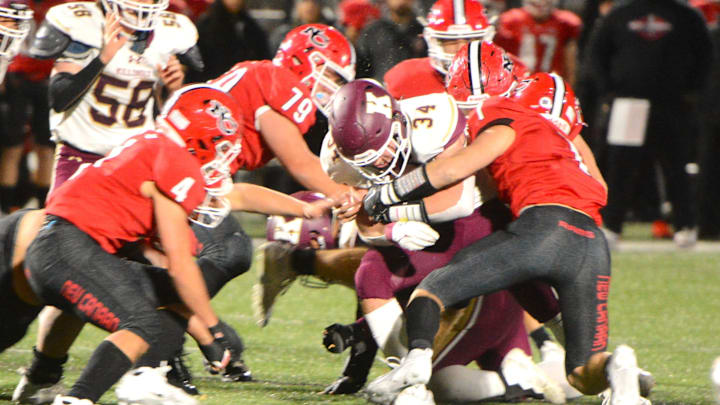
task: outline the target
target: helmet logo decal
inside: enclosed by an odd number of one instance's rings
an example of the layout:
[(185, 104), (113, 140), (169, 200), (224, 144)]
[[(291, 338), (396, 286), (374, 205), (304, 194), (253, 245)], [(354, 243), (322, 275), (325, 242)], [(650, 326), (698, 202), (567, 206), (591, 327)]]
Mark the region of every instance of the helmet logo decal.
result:
[(379, 97), (370, 92), (366, 92), (366, 112), (369, 114), (377, 113), (382, 114), (389, 119), (392, 119), (392, 109), (390, 97), (388, 95), (384, 95)]
[(329, 38), (325, 35), (324, 31), (314, 27), (308, 27), (302, 31), (302, 34), (308, 36), (310, 41), (316, 46), (322, 48), (326, 48), (330, 42)]
[(232, 135), (237, 131), (238, 127), (237, 121), (232, 116), (228, 108), (216, 100), (210, 100), (210, 107), (207, 108), (206, 112), (217, 119), (217, 127), (224, 135)]

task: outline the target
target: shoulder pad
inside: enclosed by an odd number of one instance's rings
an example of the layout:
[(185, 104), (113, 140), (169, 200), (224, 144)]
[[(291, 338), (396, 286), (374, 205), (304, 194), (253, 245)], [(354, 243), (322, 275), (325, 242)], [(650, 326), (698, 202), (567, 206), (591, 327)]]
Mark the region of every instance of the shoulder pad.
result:
[(177, 55), (177, 57), (181, 64), (187, 66), (191, 69), (199, 72), (203, 71), (204, 67), (204, 63), (198, 46), (196, 45), (189, 49), (185, 52)]
[(198, 37), (198, 33), (196, 27), (187, 16), (177, 13), (166, 11), (159, 14), (157, 23), (154, 30), (155, 37), (153, 41), (161, 42), (161, 46), (170, 50), (174, 54), (182, 54), (190, 50), (197, 43)]
[(418, 162), (423, 163), (428, 162), (456, 140), (459, 135), (464, 133), (465, 121), (453, 98), (446, 93), (437, 93), (405, 99), (400, 101), (401, 110), (407, 114), (412, 128), (411, 137), (411, 143), (413, 150), (413, 155)]
[(104, 18), (101, 11), (95, 2), (83, 1), (60, 4), (49, 9), (44, 21), (66, 35), (72, 40), (96, 48), (101, 48), (103, 40), (103, 28)]
[(46, 22), (43, 22), (32, 41), (29, 52), (32, 57), (39, 59), (45, 59), (56, 58), (66, 50), (72, 41), (71, 41), (70, 37)]

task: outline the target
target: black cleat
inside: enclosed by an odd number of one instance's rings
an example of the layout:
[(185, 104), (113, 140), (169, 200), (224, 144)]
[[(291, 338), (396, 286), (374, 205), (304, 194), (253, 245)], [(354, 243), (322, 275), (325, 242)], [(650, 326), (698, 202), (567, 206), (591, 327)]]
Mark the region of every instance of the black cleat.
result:
[(241, 357), (236, 358), (238, 359), (232, 359), (230, 363), (226, 368), (223, 374), (222, 380), (229, 382), (243, 382), (252, 381), (252, 374), (248, 366), (246, 365)]
[(368, 341), (356, 341), (352, 348), (346, 364), (342, 374), (339, 378), (330, 385), (324, 389), (323, 394), (333, 395), (348, 394), (354, 394), (360, 391), (365, 384), (376, 354), (378, 348), (374, 340)]
[(192, 375), (183, 360), (184, 353), (179, 356), (175, 357), (168, 362), (171, 368), (168, 372), (166, 376), (169, 383), (182, 389), (189, 395), (199, 395), (199, 391), (196, 386), (192, 382)]

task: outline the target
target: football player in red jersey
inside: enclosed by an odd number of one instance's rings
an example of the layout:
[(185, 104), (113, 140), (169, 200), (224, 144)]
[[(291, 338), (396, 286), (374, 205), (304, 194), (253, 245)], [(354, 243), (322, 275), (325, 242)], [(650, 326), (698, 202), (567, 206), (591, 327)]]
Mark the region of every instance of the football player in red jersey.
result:
[(334, 182), (323, 172), (318, 157), (311, 152), (303, 139), (303, 135), (315, 122), (315, 113), (318, 108), (324, 113), (329, 100), (342, 84), (353, 79), (355, 72), (355, 52), (348, 40), (335, 28), (320, 24), (307, 24), (295, 28), (287, 34), (272, 61), (252, 61), (239, 63), (221, 76), (210, 81), (241, 102), (243, 124), (242, 151), (237, 160), (237, 167), (246, 170), (254, 170), (264, 165), (274, 157), (307, 189), (320, 192), (331, 197), (348, 191), (348, 187)]
[[(177, 92), (158, 119), (157, 129), (131, 138), (105, 158), (85, 168), (59, 189), (48, 202), (47, 218), (35, 241), (28, 247), (25, 264), (29, 269), (28, 281), (33, 293), (16, 295), (24, 302), (36, 295), (42, 303), (55, 305), (112, 333), (93, 355), (86, 370), (67, 397), (55, 398), (57, 404), (93, 403), (151, 346), (153, 355), (143, 360), (142, 364), (168, 358), (180, 343), (187, 324), (153, 308), (169, 302), (151, 287), (160, 280), (173, 284), (181, 301), (196, 320), (195, 325), (206, 328), (195, 335), (205, 356), (213, 367), (222, 368), (230, 359), (231, 339), (239, 339), (231, 328), (219, 320), (210, 307), (207, 289), (195, 287), (204, 284), (203, 275), (192, 257), (195, 243), (187, 218), (206, 227), (217, 225), (231, 208), (257, 210), (273, 214), (317, 216), (328, 204), (309, 205), (272, 191), (251, 185), (236, 185), (232, 193), (245, 193), (247, 197), (235, 198), (232, 206), (224, 200), (224, 185), (229, 184), (230, 166), (239, 152), (238, 124), (233, 117), (238, 108), (233, 98), (207, 85), (195, 85)], [(159, 241), (167, 269), (151, 277), (141, 264), (113, 256), (120, 250), (142, 238)], [(19, 252), (32, 239), (31, 228), (23, 227), (24, 211), (10, 226), (25, 230), (13, 244)], [(183, 401), (182, 391), (166, 387), (165, 395), (178, 395), (175, 401)], [(35, 210), (27, 222), (38, 225), (37, 215)], [(107, 375), (101, 378), (95, 367), (102, 367)], [(20, 268), (12, 262), (10, 269)]]
[(409, 59), (399, 63), (387, 72), (383, 79), (390, 94), (398, 100), (428, 94), (445, 92), (444, 78), (455, 53), (467, 42), (474, 39), (492, 40), (495, 32), (493, 26), (488, 22), (482, 2), (478, 0), (438, 0), (429, 11), (423, 35), (428, 46), (429, 57)]
[(523, 7), (505, 11), (500, 15), (495, 42), (509, 52), (518, 56), (531, 72), (557, 72), (572, 84), (575, 82), (577, 50), (577, 39), (580, 33), (582, 22), (578, 16), (567, 10), (560, 10), (555, 8), (556, 0), (524, 0)]
[[(41, 302), (58, 307), (111, 333), (94, 352), (84, 372), (66, 397), (58, 396), (54, 404), (90, 404), (96, 402), (152, 345), (160, 358), (169, 358), (173, 353), (159, 353), (177, 344), (185, 329), (184, 325), (165, 311), (159, 311), (157, 297), (147, 291), (151, 279), (132, 262), (113, 256), (119, 249), (142, 238), (157, 238), (168, 261), (168, 271), (182, 304), (210, 330), (209, 337), (223, 343), (223, 333), (229, 338), (228, 327), (220, 321), (210, 305), (207, 289), (195, 287), (204, 283), (201, 273), (193, 258), (193, 239), (187, 218), (206, 200), (206, 189), (229, 176), (229, 164), (239, 151), (238, 125), (232, 115), (237, 109), (234, 100), (220, 91), (206, 86), (189, 87), (170, 100), (166, 110), (158, 119), (157, 129), (130, 138), (106, 157), (85, 168), (56, 191), (47, 202), (45, 223), (28, 249), (25, 262), (29, 272), (28, 282)], [(225, 367), (230, 353), (219, 356), (217, 367)]]
[(524, 80), (507, 98), (497, 97), (484, 101), (472, 118), (471, 144), (456, 155), (429, 163), (388, 184), (372, 188), (364, 198), (364, 209), (376, 218), (389, 206), (426, 196), (487, 166), (497, 183), (501, 197), (510, 205), (515, 218), (506, 231), (499, 231), (460, 251), (447, 266), (439, 269), (423, 280), (415, 290), (406, 311), (408, 339), (411, 351), (398, 368), (372, 382), (368, 387), (369, 396), (379, 401), (392, 399), (407, 386), (427, 383), (431, 375), (432, 345), (442, 311), (464, 300), (534, 278), (546, 279), (558, 292), (563, 318), (567, 349), (566, 370), (569, 382), (583, 394), (597, 394), (611, 386), (611, 403), (645, 404), (650, 402), (640, 397), (638, 365), (633, 350), (625, 345), (619, 346), (611, 356), (607, 351), (608, 321), (607, 303), (610, 281), (610, 256), (607, 243), (599, 225), (601, 221), (599, 210), (607, 201), (607, 189), (589, 148), (579, 134), (582, 124), (580, 110), (568, 85), (558, 75), (541, 73)]

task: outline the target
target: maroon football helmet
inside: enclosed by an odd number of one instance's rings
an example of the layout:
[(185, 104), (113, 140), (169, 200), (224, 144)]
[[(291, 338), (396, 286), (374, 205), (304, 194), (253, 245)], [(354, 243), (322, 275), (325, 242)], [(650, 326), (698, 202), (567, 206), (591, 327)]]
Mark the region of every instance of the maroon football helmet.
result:
[[(269, 241), (286, 241), (298, 248), (333, 249), (337, 246), (332, 230), (332, 221), (330, 215), (325, 215), (319, 218), (309, 219), (298, 217), (291, 217), (274, 215), (268, 217), (266, 228), (266, 239)], [(308, 191), (300, 191), (290, 195), (300, 200), (307, 202), (313, 202), (325, 198), (324, 194)]]
[(572, 89), (564, 79), (555, 73), (536, 73), (521, 81), (508, 97), (515, 100), (522, 105), (539, 113), (546, 119), (559, 131), (566, 136), (571, 137), (580, 132), (585, 125), (579, 103)]
[(360, 170), (363, 176), (376, 183), (385, 183), (403, 174), (410, 157), (411, 146), (407, 127), (407, 120), (398, 103), (378, 82), (368, 79), (359, 79), (344, 85), (337, 93), (332, 102), (329, 119), (332, 136), (340, 155), (347, 163)]
[(510, 91), (519, 77), (512, 60), (502, 48), (491, 42), (483, 41), (472, 41), (461, 48), (455, 56), (446, 78), (446, 89), (455, 99), (461, 108), (474, 108), (482, 100), (491, 96), (505, 95)]

